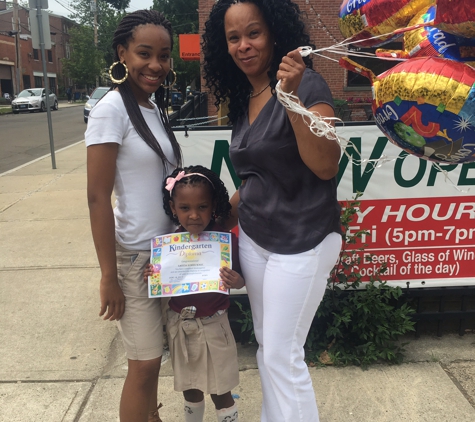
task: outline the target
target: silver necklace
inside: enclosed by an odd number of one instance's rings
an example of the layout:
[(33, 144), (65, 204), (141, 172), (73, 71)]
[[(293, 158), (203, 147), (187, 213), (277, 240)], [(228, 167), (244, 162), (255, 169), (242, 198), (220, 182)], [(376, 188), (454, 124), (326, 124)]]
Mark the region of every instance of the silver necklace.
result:
[(270, 81), (262, 90), (255, 94), (254, 94), (252, 90), (250, 93), (249, 98), (253, 98), (258, 96), (264, 92), (270, 85)]

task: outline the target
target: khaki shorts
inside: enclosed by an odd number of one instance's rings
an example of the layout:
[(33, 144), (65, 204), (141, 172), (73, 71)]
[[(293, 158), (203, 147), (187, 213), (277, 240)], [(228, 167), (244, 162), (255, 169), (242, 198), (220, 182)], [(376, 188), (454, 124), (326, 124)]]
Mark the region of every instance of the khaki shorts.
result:
[(127, 358), (131, 360), (151, 360), (162, 356), (163, 350), (163, 327), (161, 307), (161, 299), (148, 299), (148, 288), (147, 283), (143, 281), (143, 272), (146, 265), (150, 260), (150, 251), (134, 251), (128, 250), (116, 243), (116, 250), (119, 284), (125, 296), (125, 311), (123, 317), (116, 323), (121, 334)]
[(221, 395), (230, 391), (239, 384), (239, 373), (236, 344), (229, 323), (227, 312), (210, 318), (184, 319), (172, 309), (168, 309), (167, 331), (171, 360), (174, 372), (174, 389), (179, 392), (197, 388), (205, 394), (214, 394)]

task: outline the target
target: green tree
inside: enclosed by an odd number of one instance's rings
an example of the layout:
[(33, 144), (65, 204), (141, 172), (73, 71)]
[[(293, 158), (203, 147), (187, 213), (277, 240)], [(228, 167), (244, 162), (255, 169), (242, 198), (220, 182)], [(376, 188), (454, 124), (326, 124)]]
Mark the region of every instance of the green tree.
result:
[(130, 1), (131, 0), (109, 0), (107, 3), (115, 9), (119, 11), (125, 11), (125, 9), (129, 7)]
[(93, 28), (82, 25), (70, 29), (70, 43), (73, 52), (69, 58), (63, 59), (63, 64), (66, 71), (75, 82), (80, 85), (95, 85), (96, 76), (99, 75), (104, 67), (104, 60), (101, 52), (91, 47), (94, 42), (94, 37)]
[(113, 13), (105, 14), (101, 19), (101, 24), (98, 30), (98, 49), (102, 52), (107, 68), (113, 63), (114, 59), (114, 53), (112, 47), (112, 42), (114, 33), (120, 21), (126, 13), (124, 12)]
[(180, 34), (198, 33), (199, 27), (198, 0), (153, 0), (153, 4), (152, 9), (162, 12), (171, 23), (175, 33)]
[[(102, 0), (97, 0), (97, 50), (102, 56), (105, 66), (108, 67), (113, 63), (113, 52), (111, 47), (112, 43), (113, 35), (118, 24), (126, 13), (124, 9), (128, 7), (130, 0), (112, 0), (108, 1)], [(73, 0), (72, 4), (72, 8), (75, 12), (68, 17), (79, 24), (89, 28), (94, 32), (94, 10), (92, 10), (90, 0)], [(91, 44), (94, 45), (94, 38)]]

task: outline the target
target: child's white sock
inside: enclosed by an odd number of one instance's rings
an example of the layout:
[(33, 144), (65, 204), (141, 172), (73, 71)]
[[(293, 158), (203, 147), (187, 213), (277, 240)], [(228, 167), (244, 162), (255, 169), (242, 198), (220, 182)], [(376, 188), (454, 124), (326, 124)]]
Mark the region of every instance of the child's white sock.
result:
[(204, 398), (201, 402), (195, 403), (189, 402), (185, 400), (184, 402), (184, 406), (185, 422), (203, 422), (203, 419), (205, 407), (205, 402)]
[(238, 416), (238, 410), (236, 402), (232, 407), (218, 410), (216, 410), (217, 418), (218, 422), (237, 422), (239, 421)]

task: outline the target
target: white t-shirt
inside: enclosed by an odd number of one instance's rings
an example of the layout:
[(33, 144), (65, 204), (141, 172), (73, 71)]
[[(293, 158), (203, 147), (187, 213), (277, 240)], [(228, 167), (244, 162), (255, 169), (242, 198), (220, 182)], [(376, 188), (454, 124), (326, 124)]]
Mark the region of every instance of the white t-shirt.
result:
[[(114, 189), (116, 200), (114, 211), (116, 232), (116, 240), (124, 247), (130, 250), (150, 250), (150, 239), (156, 236), (172, 232), (174, 227), (170, 219), (164, 212), (162, 194), (162, 184), (165, 174), (172, 172), (170, 167), (164, 174), (162, 160), (145, 142), (138, 134), (134, 128), (126, 111), (125, 105), (119, 92), (111, 91), (106, 94), (91, 111), (88, 118), (88, 124), (85, 136), (86, 146), (108, 143), (119, 143)], [(146, 122), (159, 143), (168, 160), (175, 162), (172, 146), (161, 121), (158, 108), (155, 104), (153, 109), (139, 107)]]

